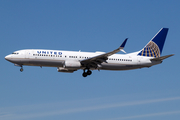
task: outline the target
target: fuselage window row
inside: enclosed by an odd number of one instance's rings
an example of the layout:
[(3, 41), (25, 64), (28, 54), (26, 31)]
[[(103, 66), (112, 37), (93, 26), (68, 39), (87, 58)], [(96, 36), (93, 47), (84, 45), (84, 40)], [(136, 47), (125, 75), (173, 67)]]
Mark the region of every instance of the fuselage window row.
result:
[(40, 54), (33, 54), (33, 56), (41, 56), (54, 57), (63, 57), (60, 55), (52, 55)]
[(132, 62), (132, 60), (130, 59), (121, 59), (109, 58), (109, 60), (113, 60), (120, 61), (128, 61)]
[(77, 56), (69, 56), (69, 58), (77, 58)]
[[(62, 57), (62, 55), (53, 55), (39, 54), (33, 54), (33, 56), (41, 56), (54, 57)], [(128, 61), (132, 62), (132, 60), (130, 59), (121, 59), (109, 58), (108, 60), (121, 61)], [(84, 59), (84, 58), (87, 59), (91, 57), (83, 57), (81, 56), (78, 58)], [(79, 57), (75, 56), (69, 56), (69, 58), (77, 58)]]

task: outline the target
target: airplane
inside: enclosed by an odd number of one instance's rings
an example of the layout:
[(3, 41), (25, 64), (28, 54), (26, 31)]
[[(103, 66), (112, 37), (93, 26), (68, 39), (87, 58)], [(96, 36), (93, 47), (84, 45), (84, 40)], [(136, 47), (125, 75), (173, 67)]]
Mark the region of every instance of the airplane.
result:
[(174, 55), (175, 54), (172, 54), (164, 56), (160, 56), (162, 52), (165, 40), (169, 29), (167, 28), (161, 28), (157, 34), (152, 38), (144, 48), (139, 51), (131, 53), (125, 54), (115, 54), (121, 51), (125, 53), (124, 48), (128, 38), (126, 38), (122, 44), (121, 43), (120, 47), (110, 52), (104, 53), (106, 52), (92, 52), (70, 51), (57, 50), (35, 49), (28, 49), (20, 50), (16, 51), (9, 55), (5, 56), (5, 59), (10, 62), (14, 63), (15, 66), (19, 66), (22, 73), (23, 69), (24, 64), (25, 65), (29, 66), (52, 67), (57, 67), (57, 71), (60, 72), (72, 73), (82, 68), (83, 72), (82, 76), (85, 77), (92, 74), (92, 70), (128, 70), (137, 69), (141, 68), (148, 67), (162, 63), (163, 60)]

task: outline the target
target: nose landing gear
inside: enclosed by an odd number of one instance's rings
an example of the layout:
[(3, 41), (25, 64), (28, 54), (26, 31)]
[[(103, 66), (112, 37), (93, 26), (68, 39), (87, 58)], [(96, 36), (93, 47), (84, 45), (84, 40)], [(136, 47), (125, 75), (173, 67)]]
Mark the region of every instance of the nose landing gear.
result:
[(21, 67), (20, 71), (22, 72), (23, 71), (23, 67)]
[[(83, 77), (87, 77), (87, 76), (92, 74), (92, 71), (88, 69), (84, 69), (84, 71), (82, 75)], [(87, 71), (86, 72), (86, 70), (87, 70)]]
[(21, 64), (13, 64), (16, 66), (21, 67), (20, 70), (21, 73), (23, 70), (23, 65)]

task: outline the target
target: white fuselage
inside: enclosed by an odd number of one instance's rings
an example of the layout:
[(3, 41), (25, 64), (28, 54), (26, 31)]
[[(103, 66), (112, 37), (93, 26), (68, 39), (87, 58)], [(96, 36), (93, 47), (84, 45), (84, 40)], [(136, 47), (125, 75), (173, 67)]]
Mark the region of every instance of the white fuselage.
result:
[(34, 66), (38, 66), (57, 67), (57, 71), (60, 72), (65, 72), (72, 73), (80, 69), (83, 69), (83, 73), (82, 76), (85, 77), (92, 74), (92, 70), (128, 70), (141, 68), (146, 67), (150, 67), (154, 65), (162, 63), (163, 60), (174, 55), (174, 54), (163, 56), (159, 56), (161, 55), (165, 40), (167, 35), (168, 29), (169, 28), (162, 28), (148, 43), (144, 48), (137, 52), (135, 52), (127, 54), (115, 54), (121, 51), (125, 53), (124, 48), (128, 38), (126, 38), (120, 46), (112, 51), (106, 53), (104, 52), (92, 52), (70, 51), (55, 50), (35, 49), (29, 49), (16, 51), (11, 54), (6, 56), (5, 59), (13, 63), (17, 66), (21, 67), (20, 71), (22, 72), (23, 70), (23, 65)]
[[(88, 59), (92, 57), (97, 56), (103, 53), (104, 52), (85, 52), (77, 51), (79, 52), (71, 51), (53, 50), (33, 49), (29, 49), (25, 50), (22, 50), (16, 51), (12, 54), (9, 55), (5, 57), (5, 59), (15, 64), (16, 65), (23, 66), (21, 65), (36, 66), (40, 66), (55, 67), (66, 68), (65, 63), (68, 62), (69, 62), (69, 64), (78, 62), (83, 60)], [(90, 68), (91, 70), (95, 69), (108, 70), (127, 70), (140, 68), (145, 67), (149, 67), (153, 65), (161, 63), (160, 61), (151, 61), (150, 59), (154, 57), (149, 57), (139, 56), (132, 54), (115, 54), (113, 55), (108, 57), (108, 59), (104, 62), (103, 62), (96, 68)], [(76, 70), (80, 69), (84, 69), (83, 66), (77, 67), (75, 65), (74, 69), (72, 64), (72, 68), (67, 66), (68, 69)]]

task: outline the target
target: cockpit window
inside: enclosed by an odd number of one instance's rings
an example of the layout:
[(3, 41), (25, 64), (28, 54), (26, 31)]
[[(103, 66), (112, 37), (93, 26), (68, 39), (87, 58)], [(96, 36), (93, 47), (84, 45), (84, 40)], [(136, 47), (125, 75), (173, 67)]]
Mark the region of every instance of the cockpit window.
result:
[(18, 54), (20, 53), (14, 52), (11, 54)]

